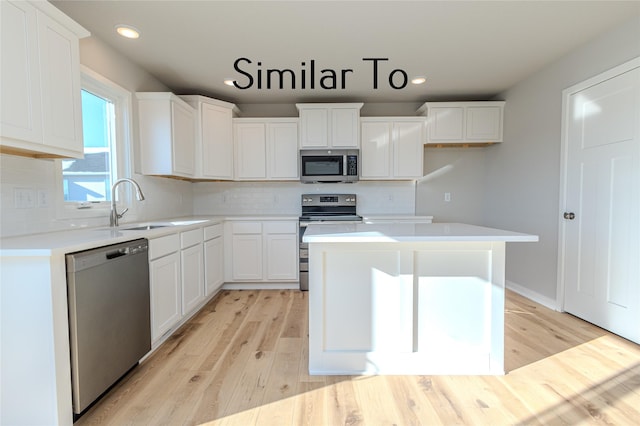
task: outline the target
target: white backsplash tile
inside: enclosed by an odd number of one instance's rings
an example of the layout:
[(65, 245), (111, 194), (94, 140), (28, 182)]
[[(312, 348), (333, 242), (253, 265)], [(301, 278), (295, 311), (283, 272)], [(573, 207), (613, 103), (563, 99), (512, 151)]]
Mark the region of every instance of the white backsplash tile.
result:
[(242, 215), (265, 214), (283, 214), (296, 216), (300, 214), (300, 199), (302, 194), (311, 193), (355, 193), (358, 198), (358, 213), (366, 215), (379, 214), (415, 214), (415, 183), (411, 181), (388, 182), (384, 181), (371, 182), (363, 181), (352, 184), (302, 184), (298, 182), (206, 182), (194, 184), (194, 215)]
[[(122, 223), (195, 215), (300, 215), (300, 195), (307, 193), (355, 193), (358, 198), (358, 213), (362, 215), (387, 214), (415, 214), (415, 183), (411, 181), (385, 181), (375, 182), (363, 181), (352, 184), (302, 184), (298, 182), (205, 182), (193, 183), (174, 179), (135, 175), (134, 179), (139, 183), (145, 195), (145, 201), (134, 201), (128, 206), (130, 210), (123, 219)], [(61, 196), (56, 185), (56, 170), (54, 161), (6, 155), (0, 155), (0, 236), (4, 237), (87, 227), (108, 226), (108, 216), (67, 219), (59, 216), (57, 207)], [(16, 201), (16, 191), (36, 198), (29, 207)]]

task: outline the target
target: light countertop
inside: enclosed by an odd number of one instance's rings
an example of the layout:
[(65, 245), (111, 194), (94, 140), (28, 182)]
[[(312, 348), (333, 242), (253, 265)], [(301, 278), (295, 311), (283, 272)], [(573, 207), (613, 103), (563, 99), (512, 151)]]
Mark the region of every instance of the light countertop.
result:
[(309, 225), (303, 237), (303, 242), (314, 243), (362, 242), (400, 242), (483, 241), (524, 242), (538, 242), (538, 236), (479, 226), (457, 223), (390, 223), (388, 224), (377, 224)]
[(154, 238), (211, 224), (222, 222), (225, 218), (215, 217), (190, 217), (186, 218), (163, 219), (143, 222), (139, 224), (158, 223), (168, 223), (172, 225), (148, 230), (122, 230), (125, 228), (137, 225), (139, 223), (123, 223), (120, 227), (112, 228), (107, 226), (94, 228), (82, 228), (60, 231), (26, 235), (4, 238), (0, 240), (0, 256), (49, 256), (74, 252), (117, 243), (134, 240), (140, 238)]
[[(157, 238), (166, 235), (229, 220), (244, 221), (273, 221), (286, 220), (297, 221), (299, 217), (290, 215), (269, 215), (265, 216), (251, 215), (231, 215), (227, 216), (202, 216), (162, 219), (131, 223), (122, 223), (117, 229), (106, 226), (93, 228), (80, 228), (51, 232), (9, 237), (0, 239), (0, 256), (49, 256), (85, 250), (97, 247), (115, 244), (140, 238)], [(172, 225), (148, 230), (124, 230), (124, 228), (145, 224), (156, 224), (158, 223), (168, 223)]]

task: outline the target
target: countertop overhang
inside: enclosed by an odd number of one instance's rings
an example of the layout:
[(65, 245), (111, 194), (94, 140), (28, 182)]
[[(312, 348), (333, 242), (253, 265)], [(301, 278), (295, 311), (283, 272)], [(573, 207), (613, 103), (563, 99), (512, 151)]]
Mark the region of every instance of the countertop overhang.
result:
[(533, 235), (467, 224), (457, 223), (393, 223), (389, 224), (365, 224), (309, 225), (302, 240), (308, 243), (342, 243), (365, 242), (405, 242), (474, 241), (534, 242), (539, 240), (538, 235)]

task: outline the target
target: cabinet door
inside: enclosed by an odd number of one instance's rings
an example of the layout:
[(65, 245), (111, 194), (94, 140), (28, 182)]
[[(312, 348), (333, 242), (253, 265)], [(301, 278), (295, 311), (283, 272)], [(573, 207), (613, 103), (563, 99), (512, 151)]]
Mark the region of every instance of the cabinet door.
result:
[(83, 157), (84, 153), (82, 126), (79, 45), (77, 36), (57, 22), (38, 11), (37, 16), (42, 102), (43, 131), (45, 144), (67, 151), (72, 155)]
[(328, 109), (324, 108), (310, 108), (300, 110), (299, 116), (300, 120), (300, 129), (301, 133), (300, 138), (300, 148), (325, 147), (329, 147), (329, 140), (328, 136), (329, 120)]
[(331, 108), (331, 137), (330, 146), (336, 148), (359, 148), (359, 109), (353, 108)]
[(173, 167), (173, 172), (180, 175), (193, 176), (195, 167), (195, 130), (193, 110), (171, 101), (172, 121), (172, 145)]
[(268, 175), (270, 179), (281, 180), (299, 180), (298, 163), (298, 126), (297, 122), (285, 122), (281, 123), (268, 123), (269, 168)]
[(361, 159), (361, 179), (385, 179), (391, 177), (391, 172), (390, 168), (391, 164), (390, 123), (381, 121), (379, 122), (362, 122)]
[(428, 113), (429, 139), (430, 142), (461, 142), (464, 138), (464, 106), (457, 107), (434, 107), (430, 108)]
[(497, 106), (471, 106), (466, 108), (466, 139), (471, 140), (497, 142), (502, 141), (502, 108)]
[(224, 280), (223, 269), (223, 237), (217, 237), (204, 243), (205, 263), (205, 292), (206, 296), (209, 296), (216, 292), (221, 286)]
[(232, 236), (232, 280), (242, 280), (261, 281), (263, 277), (262, 267), (263, 263), (262, 234), (237, 234)]
[(423, 162), (424, 126), (423, 122), (395, 122), (393, 125), (393, 165), (394, 177), (399, 178), (417, 178), (423, 176)]
[(193, 246), (181, 251), (182, 285), (182, 315), (187, 314), (194, 310), (204, 298), (204, 268), (203, 247), (202, 243)]
[(235, 155), (236, 173), (235, 177), (239, 180), (247, 180), (266, 179), (267, 175), (266, 170), (266, 131), (264, 123), (238, 123), (234, 125), (235, 129)]
[(174, 325), (181, 319), (181, 279), (180, 256), (177, 252), (150, 262), (150, 283), (151, 303), (152, 341), (156, 341)]
[(42, 143), (41, 93), (39, 76), (36, 12), (32, 6), (25, 2), (19, 2), (1, 1), (0, 5), (1, 11), (1, 49), (2, 53), (1, 70), (1, 112), (0, 119), (1, 127), (0, 132), (3, 137), (36, 143)]
[(232, 112), (230, 109), (203, 103), (201, 113), (201, 127), (202, 159), (197, 160), (202, 162), (202, 173), (203, 177), (223, 179), (233, 179), (233, 137)]
[(266, 237), (266, 260), (267, 258), (266, 269), (266, 280), (296, 280), (298, 277), (298, 262), (297, 243), (298, 239), (296, 234), (268, 234)]

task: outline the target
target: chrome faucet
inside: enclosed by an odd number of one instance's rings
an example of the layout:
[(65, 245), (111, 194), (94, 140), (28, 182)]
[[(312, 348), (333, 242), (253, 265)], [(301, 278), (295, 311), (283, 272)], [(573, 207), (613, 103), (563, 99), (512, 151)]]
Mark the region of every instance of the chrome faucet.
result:
[(128, 208), (126, 208), (120, 213), (117, 212), (116, 203), (116, 189), (118, 185), (124, 182), (128, 182), (134, 186), (136, 191), (136, 197), (139, 202), (145, 199), (145, 198), (140, 187), (138, 183), (131, 179), (127, 178), (123, 178), (118, 180), (112, 185), (111, 192), (111, 203), (110, 222), (110, 226), (114, 227), (118, 227), (118, 220), (123, 217), (128, 210)]

